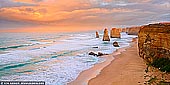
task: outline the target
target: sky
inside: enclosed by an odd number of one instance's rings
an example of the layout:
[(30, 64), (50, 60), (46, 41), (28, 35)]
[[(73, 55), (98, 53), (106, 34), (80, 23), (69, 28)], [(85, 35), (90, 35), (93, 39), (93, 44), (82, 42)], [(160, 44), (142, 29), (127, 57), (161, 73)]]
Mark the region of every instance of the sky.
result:
[(138, 26), (150, 23), (161, 22), (169, 22), (170, 20), (170, 0), (0, 0), (0, 32), (50, 32), (71, 31), (78, 31), (97, 30), (105, 28), (105, 27), (110, 28), (115, 27), (119, 28), (121, 27)]

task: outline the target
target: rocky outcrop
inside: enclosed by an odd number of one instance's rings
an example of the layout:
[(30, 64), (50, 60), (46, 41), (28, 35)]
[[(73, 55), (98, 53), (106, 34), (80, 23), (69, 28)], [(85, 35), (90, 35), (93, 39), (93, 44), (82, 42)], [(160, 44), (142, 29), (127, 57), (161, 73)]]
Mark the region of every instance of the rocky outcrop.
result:
[(97, 56), (102, 56), (107, 54), (104, 54), (100, 52), (99, 51)]
[(110, 32), (110, 37), (113, 38), (121, 38), (120, 32), (121, 30), (116, 28), (112, 28), (112, 30)]
[(105, 28), (104, 30), (103, 41), (110, 41), (109, 35), (108, 34), (108, 30)]
[(138, 35), (138, 33), (141, 27), (128, 27), (130, 28), (126, 28), (126, 31), (128, 35)]
[(109, 55), (107, 54), (103, 54), (105, 53), (98, 52), (98, 54), (94, 53), (95, 52), (90, 52), (89, 55), (100, 57), (99, 56)]
[(150, 63), (151, 62), (155, 59), (164, 57), (166, 58), (170, 58), (170, 23), (160, 23), (158, 24), (150, 24), (145, 26), (140, 29), (138, 36), (138, 43), (139, 51), (139, 55), (143, 58), (148, 62)]
[(97, 56), (97, 54), (93, 52), (90, 52), (89, 55)]
[(113, 46), (115, 47), (119, 47), (119, 46), (118, 42), (114, 41), (116, 42), (113, 42)]
[(96, 30), (96, 38), (99, 38), (99, 34)]
[(94, 48), (100, 48), (97, 46), (93, 46), (95, 47), (91, 47)]

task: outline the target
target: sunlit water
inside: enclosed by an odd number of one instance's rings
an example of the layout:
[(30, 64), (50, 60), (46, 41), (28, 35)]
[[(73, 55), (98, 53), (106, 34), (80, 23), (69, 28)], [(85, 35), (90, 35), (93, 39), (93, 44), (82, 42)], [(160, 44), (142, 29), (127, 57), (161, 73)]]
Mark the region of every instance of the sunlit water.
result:
[[(110, 42), (103, 42), (102, 39), (102, 32), (100, 32), (100, 37), (99, 39), (95, 38), (95, 32), (82, 32), (80, 33), (1, 33), (0, 36), (0, 80), (41, 80), (45, 81), (47, 85), (64, 85), (71, 81), (75, 80), (79, 73), (92, 67), (96, 64), (105, 61), (105, 59), (103, 58), (98, 57), (94, 56), (89, 56), (88, 53), (92, 51), (97, 53), (98, 52), (107, 53), (105, 54), (111, 53), (117, 49), (120, 48), (128, 46), (132, 39), (133, 38), (137, 36), (128, 35), (125, 33), (121, 33), (122, 38), (120, 39), (116, 38), (112, 38)], [(116, 41), (120, 44), (120, 47), (113, 47), (112, 44), (115, 40)], [(99, 48), (94, 48), (94, 47), (98, 47)]]

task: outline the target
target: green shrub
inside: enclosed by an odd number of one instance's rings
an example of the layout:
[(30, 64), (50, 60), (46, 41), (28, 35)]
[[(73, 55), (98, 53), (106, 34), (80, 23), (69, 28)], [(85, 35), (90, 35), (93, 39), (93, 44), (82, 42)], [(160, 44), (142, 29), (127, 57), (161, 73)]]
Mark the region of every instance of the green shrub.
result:
[(157, 58), (156, 60), (155, 58), (151, 64), (151, 66), (158, 68), (159, 68), (160, 71), (165, 72), (170, 72), (170, 59), (168, 58)]

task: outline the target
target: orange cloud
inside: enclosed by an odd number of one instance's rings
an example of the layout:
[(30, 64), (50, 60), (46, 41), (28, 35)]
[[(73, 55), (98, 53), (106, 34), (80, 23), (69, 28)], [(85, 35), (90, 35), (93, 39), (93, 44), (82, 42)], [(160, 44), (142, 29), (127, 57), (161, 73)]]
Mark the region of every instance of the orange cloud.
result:
[[(5, 8), (0, 9), (1, 11), (0, 16), (14, 19), (21, 20), (25, 20), (37, 22), (44, 22), (59, 21), (68, 19), (73, 18), (79, 17), (83, 19), (85, 19), (82, 17), (95, 16), (99, 16), (96, 14), (105, 14), (121, 12), (132, 12), (133, 10), (126, 9), (120, 8), (114, 8), (110, 9), (100, 8), (91, 7), (91, 3), (85, 0), (79, 1), (81, 0), (64, 0), (60, 1), (52, 0), (39, 0), (39, 2), (37, 6), (29, 6), (25, 7), (23, 6), (19, 7)], [(32, 3), (36, 3), (37, 0), (14, 0), (16, 1)], [(76, 14), (76, 17), (75, 16)]]
[[(152, 0), (142, 0), (144, 1), (138, 0), (9, 0), (7, 1), (12, 1), (13, 5), (14, 6), (7, 6), (11, 4), (6, 4), (7, 7), (0, 8), (0, 20), (1, 18), (14, 21), (25, 22), (25, 23), (29, 22), (29, 23), (45, 25), (49, 27), (48, 29), (55, 30), (57, 30), (61, 28), (63, 29), (67, 28), (67, 30), (77, 28), (75, 29), (82, 28), (87, 29), (93, 27), (94, 27), (94, 29), (99, 27), (119, 25), (133, 24), (138, 23), (135, 21), (143, 21), (142, 24), (145, 20), (145, 22), (154, 21), (153, 17), (162, 15), (166, 16), (162, 14), (168, 14), (169, 7), (168, 4), (162, 4), (166, 6), (154, 5), (153, 6)], [(46, 30), (35, 27), (37, 28), (33, 28), (39, 30), (33, 30), (35, 31), (42, 30)], [(25, 31), (29, 31), (31, 29), (24, 29)], [(157, 10), (154, 9), (159, 9), (159, 15), (157, 11)], [(159, 21), (159, 16), (158, 19)]]

